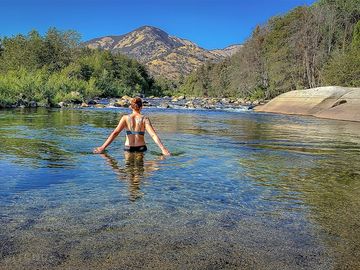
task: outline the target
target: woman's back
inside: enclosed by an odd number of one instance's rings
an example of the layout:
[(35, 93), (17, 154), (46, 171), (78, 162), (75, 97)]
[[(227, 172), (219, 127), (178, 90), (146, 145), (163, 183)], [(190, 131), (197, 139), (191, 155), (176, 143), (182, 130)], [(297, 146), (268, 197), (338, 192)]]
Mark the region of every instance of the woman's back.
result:
[(140, 114), (132, 114), (124, 116), (126, 119), (126, 138), (125, 145), (128, 146), (141, 146), (145, 145), (145, 141), (144, 137), (145, 133), (145, 116)]

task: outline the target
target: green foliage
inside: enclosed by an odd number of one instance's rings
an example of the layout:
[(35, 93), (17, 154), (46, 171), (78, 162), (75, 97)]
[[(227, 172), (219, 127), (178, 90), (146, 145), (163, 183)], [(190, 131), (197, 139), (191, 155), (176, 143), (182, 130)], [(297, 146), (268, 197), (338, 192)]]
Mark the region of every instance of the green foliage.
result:
[(355, 49), (360, 50), (360, 19), (355, 26), (354, 28), (352, 41), (351, 45), (352, 43), (352, 49), (357, 50)]
[(19, 35), (10, 38), (6, 37), (0, 41), (0, 107), (6, 106), (33, 101), (53, 105), (61, 101), (70, 102), (81, 102), (98, 96), (103, 97), (116, 97), (127, 95), (160, 93), (162, 89), (157, 86), (153, 78), (149, 76), (144, 66), (134, 60), (119, 54), (114, 55), (107, 51), (92, 50), (82, 47), (79, 43), (79, 34), (73, 31), (62, 32), (52, 27), (43, 37), (36, 31), (31, 31), (27, 36)]
[(269, 99), (289, 90), (310, 88), (328, 84), (351, 86), (360, 86), (359, 79), (359, 70), (360, 61), (359, 57), (360, 31), (360, 0), (320, 0), (311, 6), (302, 6), (294, 9), (284, 15), (271, 18), (265, 25), (256, 27), (251, 36), (237, 54), (233, 55), (230, 59), (218, 64), (207, 64), (191, 74), (182, 85), (181, 90), (184, 94), (203, 96), (235, 96), (252, 99), (264, 98)]

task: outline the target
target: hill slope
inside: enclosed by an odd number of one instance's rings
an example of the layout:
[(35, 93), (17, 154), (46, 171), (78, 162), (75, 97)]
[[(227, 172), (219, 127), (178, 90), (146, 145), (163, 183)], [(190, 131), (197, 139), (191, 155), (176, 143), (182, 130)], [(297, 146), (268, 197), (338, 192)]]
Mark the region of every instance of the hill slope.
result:
[(154, 75), (162, 75), (168, 78), (177, 79), (182, 75), (186, 75), (206, 62), (218, 62), (230, 56), (239, 50), (242, 45), (233, 45), (221, 50), (207, 50), (188, 40), (172, 36), (158, 28), (150, 26), (143, 26), (129, 33), (118, 36), (107, 36), (93, 39), (83, 43), (90, 48), (98, 48), (121, 53), (136, 59), (147, 66), (150, 72)]

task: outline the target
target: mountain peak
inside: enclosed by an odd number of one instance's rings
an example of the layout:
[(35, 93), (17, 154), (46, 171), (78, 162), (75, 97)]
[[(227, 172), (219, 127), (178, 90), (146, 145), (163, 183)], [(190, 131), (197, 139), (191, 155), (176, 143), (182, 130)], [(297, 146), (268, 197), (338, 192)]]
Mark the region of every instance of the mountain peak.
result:
[(118, 36), (107, 36), (93, 39), (83, 44), (91, 48), (99, 48), (115, 52), (119, 52), (135, 59), (145, 64), (153, 75), (161, 75), (173, 79), (177, 79), (181, 74), (186, 75), (207, 61), (217, 62), (222, 60), (229, 56), (238, 49), (233, 47), (222, 50), (214, 50), (210, 51), (202, 48), (196, 44), (188, 40), (177, 37), (171, 36), (161, 29), (153, 26), (144, 25), (126, 34)]

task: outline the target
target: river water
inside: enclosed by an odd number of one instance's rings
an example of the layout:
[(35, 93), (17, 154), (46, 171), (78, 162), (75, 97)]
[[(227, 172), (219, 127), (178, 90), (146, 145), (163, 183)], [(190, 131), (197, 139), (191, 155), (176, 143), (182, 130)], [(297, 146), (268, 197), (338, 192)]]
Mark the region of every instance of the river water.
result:
[(174, 155), (164, 159), (150, 137), (146, 135), (149, 151), (144, 154), (123, 155), (124, 133), (120, 135), (104, 155), (93, 155), (91, 149), (102, 144), (127, 109), (84, 109), (54, 110), (39, 109), (35, 110), (0, 110), (0, 269), (322, 269), (360, 269), (360, 123), (261, 113), (194, 110), (148, 109), (143, 112), (149, 116), (164, 143)]

